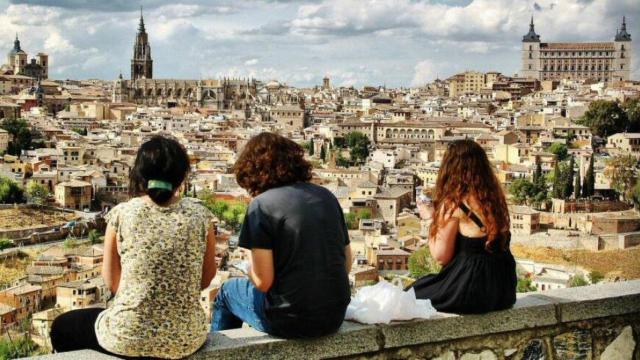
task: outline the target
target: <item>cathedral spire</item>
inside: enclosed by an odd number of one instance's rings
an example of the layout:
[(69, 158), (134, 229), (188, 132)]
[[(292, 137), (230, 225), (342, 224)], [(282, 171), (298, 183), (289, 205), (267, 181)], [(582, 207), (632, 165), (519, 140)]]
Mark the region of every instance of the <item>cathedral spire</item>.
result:
[(615, 41), (631, 41), (631, 35), (627, 32), (626, 23), (626, 16), (623, 16), (622, 23), (621, 27), (617, 33), (615, 39)]
[(143, 16), (143, 9), (141, 5), (140, 7), (140, 19), (139, 23), (138, 32), (143, 33), (145, 32), (145, 28)]
[(531, 19), (529, 26), (529, 32), (524, 36), (522, 41), (525, 42), (540, 42), (540, 37), (539, 35), (535, 33), (535, 28), (533, 16), (532, 14)]

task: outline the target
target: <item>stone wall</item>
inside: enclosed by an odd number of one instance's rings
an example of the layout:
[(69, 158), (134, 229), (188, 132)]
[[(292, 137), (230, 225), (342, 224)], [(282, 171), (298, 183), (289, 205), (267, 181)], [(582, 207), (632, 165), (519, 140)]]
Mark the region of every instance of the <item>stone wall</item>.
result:
[[(464, 315), (440, 314), (434, 319), (394, 323), (387, 325), (363, 325), (346, 322), (337, 334), (314, 340), (285, 340), (275, 338), (248, 328), (220, 332), (211, 335), (203, 348), (190, 358), (196, 359), (372, 359), (505, 360), (559, 360), (578, 359), (625, 360), (640, 359), (640, 280), (603, 284), (584, 287), (520, 294), (513, 309), (480, 315)], [(40, 359), (114, 359), (89, 351), (81, 351), (44, 356)]]

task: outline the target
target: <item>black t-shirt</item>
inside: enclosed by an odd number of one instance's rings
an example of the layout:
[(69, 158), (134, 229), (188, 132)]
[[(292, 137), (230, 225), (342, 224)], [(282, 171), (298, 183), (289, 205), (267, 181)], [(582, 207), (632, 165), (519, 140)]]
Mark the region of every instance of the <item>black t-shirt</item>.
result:
[(345, 246), (350, 243), (342, 210), (335, 196), (325, 188), (309, 183), (297, 183), (268, 190), (253, 199), (248, 208), (239, 237), (239, 246), (248, 249), (258, 248), (273, 250), (275, 274), (274, 282), (266, 297), (266, 315), (275, 334), (284, 337), (312, 337), (334, 332), (342, 323), (350, 297), (350, 289), (345, 263)]

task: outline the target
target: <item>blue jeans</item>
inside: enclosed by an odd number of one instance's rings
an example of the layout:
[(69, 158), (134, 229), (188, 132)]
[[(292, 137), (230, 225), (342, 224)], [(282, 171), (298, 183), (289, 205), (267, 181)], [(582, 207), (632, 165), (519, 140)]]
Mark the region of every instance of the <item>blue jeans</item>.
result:
[(258, 290), (248, 278), (234, 278), (225, 282), (220, 289), (214, 301), (214, 312), (211, 327), (212, 332), (223, 330), (241, 328), (243, 321), (255, 329), (262, 332), (269, 332), (269, 326), (265, 314), (265, 298), (266, 294)]

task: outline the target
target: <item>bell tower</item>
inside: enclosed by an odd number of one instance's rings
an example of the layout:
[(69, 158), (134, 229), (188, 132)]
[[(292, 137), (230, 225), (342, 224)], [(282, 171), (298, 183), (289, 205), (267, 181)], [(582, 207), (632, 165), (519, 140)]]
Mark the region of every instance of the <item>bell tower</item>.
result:
[(148, 40), (148, 35), (146, 32), (142, 12), (142, 8), (141, 6), (140, 15), (140, 20), (133, 51), (133, 57), (131, 61), (131, 80), (144, 79), (152, 79), (153, 71), (153, 61), (151, 57), (151, 49)]

